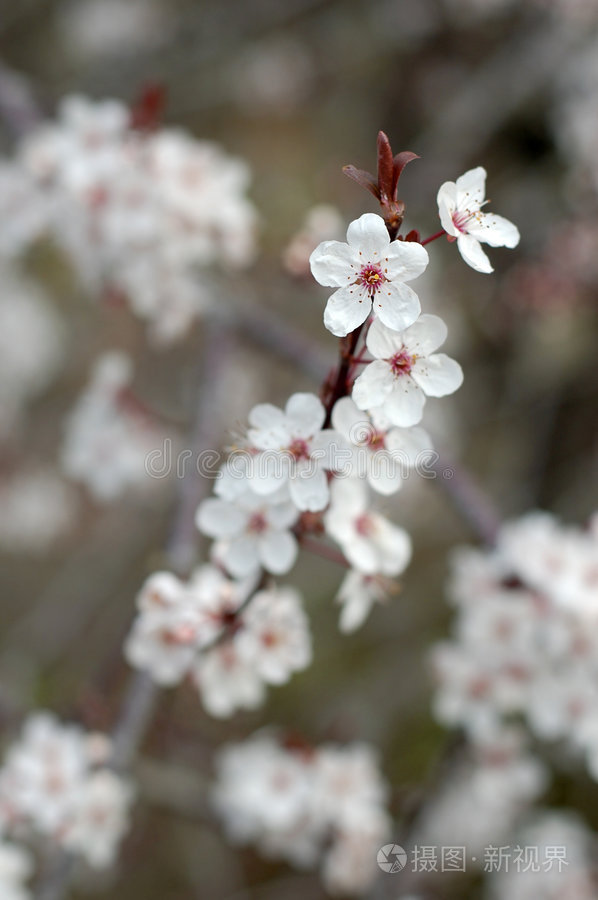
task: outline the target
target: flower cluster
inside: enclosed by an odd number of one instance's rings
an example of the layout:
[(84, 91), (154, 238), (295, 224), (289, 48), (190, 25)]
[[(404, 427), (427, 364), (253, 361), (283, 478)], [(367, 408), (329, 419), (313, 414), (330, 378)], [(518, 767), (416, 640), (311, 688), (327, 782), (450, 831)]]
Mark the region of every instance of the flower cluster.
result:
[(487, 552), (468, 550), (457, 554), (451, 595), (458, 608), (455, 639), (437, 646), (433, 656), (438, 685), (435, 703), (437, 717), (446, 724), (462, 726), (476, 739), (511, 716), (524, 716), (530, 728), (541, 740), (562, 740), (571, 748), (585, 754), (590, 773), (598, 779), (598, 670), (596, 661), (598, 648), (598, 521), (595, 516), (587, 531), (563, 526), (549, 514), (535, 513), (503, 527), (495, 548)]
[(424, 809), (416, 824), (414, 842), (418, 844), (441, 846), (448, 844), (466, 846), (468, 853), (477, 856), (478, 866), (483, 864), (483, 850), (490, 844), (500, 844), (509, 839), (515, 826), (545, 789), (547, 775), (544, 765), (529, 751), (524, 733), (518, 728), (510, 727), (488, 734), (477, 742), (468, 746), (430, 803)]
[(126, 298), (135, 313), (150, 323), (155, 337), (166, 341), (177, 338), (209, 304), (209, 293), (197, 272), (218, 262), (228, 267), (243, 266), (252, 260), (255, 250), (256, 213), (244, 195), (249, 179), (245, 163), (227, 156), (213, 143), (198, 141), (175, 129), (136, 129), (130, 111), (116, 100), (94, 103), (78, 96), (63, 100), (58, 122), (45, 124), (24, 139), (18, 149), (15, 162), (0, 166), (0, 185), (8, 185), (0, 201), (5, 233), (2, 239), (5, 252), (17, 253), (48, 230), (69, 256), (85, 284), (94, 292), (112, 298)]
[(311, 662), (311, 642), (308, 625), (299, 594), (291, 588), (266, 587), (253, 593), (250, 604), (244, 605), (256, 585), (255, 578), (232, 582), (216, 566), (204, 565), (195, 571), (187, 583), (166, 572), (155, 573), (147, 580), (137, 599), (138, 614), (125, 645), (125, 654), (131, 665), (149, 672), (157, 683), (172, 686), (188, 676), (200, 692), (204, 706), (213, 716), (226, 717), (239, 708), (253, 709), (263, 703), (266, 684), (281, 684), (287, 682), (293, 672), (304, 669)]
[(163, 443), (163, 435), (152, 418), (139, 404), (130, 390), (132, 378), (132, 363), (127, 355), (115, 351), (105, 353), (95, 362), (89, 383), (79, 398), (66, 423), (66, 430), (62, 451), (62, 467), (67, 476), (85, 485), (95, 499), (106, 502), (116, 499), (127, 490), (144, 490), (152, 484), (146, 466), (147, 455)]
[(32, 715), (25, 724), (21, 738), (8, 750), (4, 765), (0, 770), (0, 831), (26, 840), (37, 834), (70, 851), (80, 855), (92, 866), (101, 868), (111, 865), (128, 825), (128, 811), (132, 797), (130, 787), (106, 766), (110, 752), (110, 742), (104, 735), (88, 734), (78, 727), (61, 725), (53, 715), (39, 712)]
[(376, 852), (390, 837), (391, 824), (385, 808), (387, 788), (379, 772), (375, 753), (369, 745), (360, 743), (343, 746), (327, 744), (314, 748), (292, 738), (287, 741), (269, 732), (259, 732), (244, 742), (223, 748), (217, 758), (217, 780), (212, 793), (213, 804), (231, 839), (237, 843), (255, 843), (265, 855), (287, 860), (299, 867), (313, 867), (320, 862), (327, 887), (331, 893), (358, 895), (367, 890), (377, 873)]
[[(513, 862), (488, 878), (487, 900), (535, 900), (540, 897), (544, 900), (561, 900), (566, 897), (575, 900), (592, 900), (596, 897), (598, 888), (594, 860), (596, 838), (577, 816), (562, 811), (554, 812), (545, 811), (537, 815), (516, 833)], [(549, 850), (556, 851), (565, 848), (565, 858), (559, 863), (558, 855), (550, 858)], [(524, 854), (525, 848), (531, 848), (533, 852), (528, 852), (528, 860)], [(522, 863), (518, 863), (518, 851), (523, 857)]]

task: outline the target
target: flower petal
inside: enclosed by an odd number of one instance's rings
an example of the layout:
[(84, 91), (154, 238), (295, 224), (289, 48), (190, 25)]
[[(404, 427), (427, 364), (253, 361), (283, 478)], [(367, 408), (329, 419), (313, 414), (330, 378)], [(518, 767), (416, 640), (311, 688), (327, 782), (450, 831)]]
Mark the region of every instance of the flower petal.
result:
[(263, 403), (255, 406), (251, 411), (248, 418), (251, 427), (248, 432), (249, 440), (259, 449), (273, 449), (285, 446), (288, 442), (288, 432), (285, 413), (277, 407), (269, 403)]
[(369, 352), (377, 359), (389, 359), (403, 348), (403, 334), (386, 327), (381, 320), (376, 318), (372, 323), (369, 329), (366, 340), (366, 345)]
[(323, 425), (326, 415), (323, 405), (317, 396), (312, 393), (295, 393), (288, 400), (285, 410), (288, 422), (288, 429), (292, 437), (306, 439), (312, 437)]
[(367, 417), (363, 413), (356, 405), (351, 397), (341, 397), (335, 404), (332, 411), (331, 422), (334, 430), (351, 440), (355, 427), (367, 421)]
[(368, 483), (377, 493), (387, 496), (395, 493), (401, 488), (404, 475), (408, 467), (407, 459), (403, 460), (399, 454), (394, 454), (383, 449), (369, 454), (367, 477)]
[(387, 282), (381, 286), (374, 299), (373, 310), (377, 317), (388, 327), (396, 331), (403, 330), (415, 322), (421, 311), (418, 295), (408, 285), (398, 282)]
[(382, 267), (385, 275), (389, 280), (408, 281), (415, 279), (425, 271), (429, 261), (428, 253), (422, 245), (416, 242), (393, 241), (382, 262)]
[(386, 434), (386, 445), (389, 451), (398, 455), (401, 460), (407, 465), (412, 466), (416, 464), (419, 458), (429, 454), (433, 449), (433, 445), (432, 440), (427, 432), (422, 428), (417, 426), (409, 428), (393, 428)]
[(255, 535), (251, 534), (231, 541), (224, 553), (224, 562), (231, 575), (236, 578), (243, 578), (255, 572), (259, 567), (258, 541)]
[(198, 530), (212, 538), (221, 539), (227, 539), (240, 532), (244, 529), (248, 516), (234, 504), (217, 498), (209, 498), (201, 503), (197, 510), (195, 519)]
[(359, 267), (359, 258), (355, 251), (346, 244), (338, 241), (324, 241), (312, 253), (309, 260), (312, 274), (316, 281), (322, 285), (332, 287), (341, 287), (356, 280)]
[(437, 199), (439, 215), (442, 226), (447, 233), (453, 236), (458, 236), (460, 232), (453, 223), (453, 216), (457, 207), (457, 187), (455, 183), (450, 181), (444, 183), (440, 188), (437, 195)]
[(294, 564), (297, 557), (298, 549), (297, 542), (293, 534), (287, 531), (271, 531), (262, 537), (259, 542), (259, 553), (262, 564), (266, 570), (276, 575), (284, 574), (290, 570)]
[(347, 232), (347, 241), (351, 248), (361, 254), (360, 258), (365, 262), (370, 261), (379, 261), (381, 257), (387, 255), (390, 238), (386, 226), (382, 217), (372, 213), (367, 213), (350, 223)]
[(371, 308), (371, 302), (365, 290), (357, 286), (341, 288), (331, 295), (327, 303), (324, 314), (324, 325), (335, 336), (344, 337), (364, 322), (370, 314)]
[(410, 376), (403, 376), (396, 380), (394, 389), (383, 403), (383, 410), (388, 416), (392, 423), (400, 427), (409, 427), (420, 422), (422, 417), (425, 403), (425, 394)]
[(395, 380), (389, 365), (382, 360), (375, 360), (366, 367), (353, 386), (352, 397), (358, 408), (365, 410), (382, 405), (393, 389)]
[(457, 245), (462, 257), (466, 263), (479, 272), (488, 274), (494, 271), (488, 258), (482, 249), (478, 240), (470, 234), (460, 234), (457, 240)]
[(426, 358), (418, 359), (412, 368), (411, 376), (427, 395), (433, 397), (441, 397), (454, 393), (461, 385), (463, 381), (463, 372), (459, 363), (444, 354), (436, 354)]
[(458, 196), (458, 203), (459, 209), (463, 209), (468, 208), (472, 210), (481, 206), (485, 198), (485, 185), (487, 173), (483, 167), (480, 166), (473, 169), (469, 170), (457, 179), (456, 185)]
[(415, 323), (406, 330), (403, 336), (404, 346), (409, 353), (418, 357), (425, 357), (437, 350), (445, 341), (448, 331), (445, 323), (440, 317), (429, 314), (422, 314)]
[(315, 469), (309, 464), (305, 467), (298, 467), (295, 475), (291, 478), (289, 486), (292, 500), (301, 511), (317, 512), (325, 508), (329, 500), (329, 491), (326, 473), (323, 469)]
[(518, 245), (520, 238), (519, 230), (514, 224), (505, 218), (491, 213), (479, 213), (468, 223), (467, 232), (478, 240), (486, 243), (493, 247), (502, 246), (513, 248)]
[(376, 516), (376, 541), (380, 555), (380, 566), (379, 571), (383, 574), (389, 576), (395, 576), (404, 571), (411, 558), (412, 550), (411, 540), (409, 536), (403, 529), (396, 526), (381, 516)]

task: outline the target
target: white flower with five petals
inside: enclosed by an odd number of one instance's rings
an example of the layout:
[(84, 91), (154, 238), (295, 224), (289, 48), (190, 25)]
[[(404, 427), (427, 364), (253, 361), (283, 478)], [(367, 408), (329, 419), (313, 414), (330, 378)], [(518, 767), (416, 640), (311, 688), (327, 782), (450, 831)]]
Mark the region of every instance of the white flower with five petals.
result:
[(350, 224), (347, 233), (347, 243), (336, 241), (325, 241), (311, 253), (310, 264), (312, 273), (317, 282), (324, 286), (337, 288), (328, 301), (324, 315), (324, 325), (335, 336), (345, 336), (364, 323), (372, 311), (388, 327), (404, 329), (414, 322), (420, 311), (420, 304), (416, 293), (404, 283), (422, 274), (428, 263), (428, 252), (417, 242), (391, 241), (383, 218), (375, 214), (367, 213)]
[(465, 262), (477, 271), (484, 273), (492, 273), (493, 269), (488, 258), (480, 246), (480, 241), (495, 247), (502, 246), (513, 248), (518, 245), (520, 237), (517, 227), (507, 219), (494, 214), (481, 212), (481, 208), (485, 205), (485, 189), (486, 171), (482, 166), (468, 171), (454, 182), (445, 182), (438, 191), (437, 199), (441, 224), (449, 236), (457, 240), (457, 246)]
[(260, 404), (253, 408), (249, 416), (250, 429), (248, 434), (249, 440), (255, 449), (262, 452), (255, 455), (248, 469), (251, 489), (261, 496), (271, 494), (288, 482), (291, 499), (301, 511), (318, 511), (324, 509), (329, 501), (328, 483), (325, 469), (333, 466), (333, 450), (343, 444), (339, 435), (330, 430), (321, 430), (327, 414), (321, 402), (313, 393), (296, 393), (289, 398), (284, 411), (270, 404)]
[(411, 559), (411, 540), (406, 532), (369, 508), (368, 488), (362, 479), (337, 478), (331, 484), (331, 504), (324, 516), (325, 531), (338, 543), (347, 559), (355, 569), (365, 574), (377, 574), (396, 576), (405, 569)]
[(444, 343), (447, 335), (446, 325), (438, 316), (421, 315), (417, 322), (403, 332), (396, 332), (386, 327), (379, 321), (374, 321), (369, 330), (366, 341), (368, 350), (375, 358), (354, 383), (352, 397), (358, 408), (363, 410), (381, 407), (392, 424), (404, 428), (418, 423), (422, 417), (426, 396), (441, 397), (452, 393), (459, 388), (463, 380), (463, 373), (459, 364), (444, 354), (435, 354), (435, 350)]
[(297, 541), (290, 530), (297, 520), (299, 512), (295, 505), (289, 501), (287, 492), (285, 488), (266, 498), (247, 490), (233, 501), (218, 498), (209, 498), (201, 503), (196, 513), (196, 523), (199, 530), (206, 535), (225, 542), (220, 557), (230, 574), (238, 579), (256, 573), (261, 566), (272, 574), (283, 574), (291, 569), (297, 557)]
[(378, 493), (389, 495), (399, 490), (403, 479), (411, 468), (425, 455), (433, 449), (430, 437), (422, 428), (400, 428), (393, 426), (381, 408), (365, 412), (359, 409), (351, 397), (342, 397), (336, 403), (332, 412), (332, 425), (349, 443), (353, 457), (349, 460), (350, 474), (366, 478), (371, 487)]

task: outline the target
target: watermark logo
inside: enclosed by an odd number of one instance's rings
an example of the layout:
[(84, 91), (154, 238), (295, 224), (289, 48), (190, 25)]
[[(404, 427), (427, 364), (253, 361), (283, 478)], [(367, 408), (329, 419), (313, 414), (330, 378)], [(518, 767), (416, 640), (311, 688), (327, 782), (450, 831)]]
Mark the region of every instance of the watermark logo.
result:
[(378, 865), (382, 871), (392, 874), (398, 873), (404, 869), (407, 863), (407, 853), (400, 845), (394, 844), (388, 844), (379, 849), (377, 856), (377, 861)]

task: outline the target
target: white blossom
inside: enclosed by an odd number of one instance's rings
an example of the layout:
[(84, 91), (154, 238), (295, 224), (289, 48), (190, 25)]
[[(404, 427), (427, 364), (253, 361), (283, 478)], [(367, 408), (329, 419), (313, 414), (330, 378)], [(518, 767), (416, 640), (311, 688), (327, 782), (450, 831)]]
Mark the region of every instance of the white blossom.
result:
[(415, 242), (391, 241), (383, 218), (374, 214), (366, 213), (350, 224), (347, 233), (347, 243), (336, 241), (325, 241), (314, 250), (309, 259), (313, 276), (321, 285), (338, 288), (328, 300), (324, 316), (324, 324), (334, 335), (345, 336), (363, 324), (372, 312), (387, 326), (398, 330), (406, 328), (415, 321), (421, 309), (417, 295), (405, 282), (413, 280), (423, 273), (428, 263), (428, 255), (424, 247)]
[(295, 505), (288, 499), (286, 488), (264, 498), (247, 489), (233, 501), (216, 498), (206, 499), (199, 507), (195, 516), (198, 529), (211, 537), (225, 542), (220, 555), (223, 563), (232, 576), (239, 578), (254, 574), (262, 567), (273, 574), (284, 574), (292, 568), (297, 556), (298, 548), (296, 539), (290, 530), (297, 520), (299, 512)]
[(367, 488), (363, 481), (357, 479), (337, 478), (331, 484), (331, 504), (324, 516), (326, 531), (339, 545), (352, 566), (361, 573), (370, 575), (377, 574), (396, 576), (405, 569), (411, 559), (411, 542), (407, 533), (370, 508)]
[(132, 362), (126, 354), (114, 351), (105, 353), (96, 361), (92, 371), (90, 381), (67, 418), (65, 438), (62, 449), (62, 466), (68, 476), (84, 484), (96, 500), (104, 502), (113, 501), (126, 491), (140, 491), (161, 485), (161, 481), (151, 479), (147, 465), (148, 455), (163, 445), (165, 436), (147, 414), (127, 402), (127, 393), (132, 381)]
[(255, 593), (242, 616), (241, 625), (236, 642), (240, 655), (251, 664), (263, 680), (271, 684), (281, 684), (287, 682), (293, 671), (305, 669), (311, 662), (311, 642), (307, 617), (303, 608), (300, 595), (294, 589), (287, 587)]
[(374, 603), (384, 603), (394, 587), (392, 582), (380, 575), (367, 575), (351, 568), (347, 573), (337, 593), (336, 602), (342, 606), (339, 621), (340, 630), (345, 633), (350, 633), (358, 629), (366, 620)]
[(266, 855), (285, 859), (300, 868), (313, 867), (321, 860), (323, 876), (329, 890), (334, 893), (359, 895), (368, 890), (377, 875), (376, 852), (390, 837), (390, 821), (385, 808), (387, 788), (379, 772), (376, 754), (368, 745), (355, 743), (344, 746), (328, 744), (316, 749), (297, 739), (284, 740), (269, 732), (259, 732), (243, 743), (224, 747), (217, 757), (217, 778), (212, 793), (212, 802), (231, 839), (238, 843), (253, 843)]
[(517, 227), (505, 218), (497, 215), (480, 211), (486, 202), (485, 197), (486, 170), (482, 167), (478, 167), (465, 173), (454, 182), (445, 182), (439, 189), (437, 199), (441, 223), (447, 234), (457, 240), (457, 246), (465, 262), (478, 272), (489, 273), (493, 271), (490, 261), (481, 247), (480, 242), (486, 243), (493, 247), (502, 246), (513, 248), (518, 245), (520, 237)]
[(392, 425), (385, 413), (380, 408), (365, 412), (359, 409), (351, 397), (343, 397), (336, 402), (332, 412), (332, 426), (349, 444), (352, 454), (346, 468), (349, 473), (355, 477), (366, 478), (371, 488), (381, 494), (390, 495), (399, 490), (410, 468), (416, 466), (432, 448), (431, 438), (421, 427), (401, 428)]
[[(112, 746), (105, 735), (86, 733), (77, 726), (62, 724), (50, 713), (36, 712), (26, 721), (21, 738), (9, 749), (0, 773), (0, 813), (5, 830), (29, 838), (37, 834), (49, 839), (55, 844), (82, 856), (98, 869), (113, 863), (120, 842), (128, 827), (128, 811), (132, 798), (130, 787), (117, 775), (106, 768)], [(13, 864), (6, 856), (7, 845), (0, 843), (0, 886), (4, 900), (4, 864)], [(17, 857), (13, 860), (15, 875), (23, 879), (28, 873), (28, 867)], [(29, 895), (15, 892), (14, 899), (19, 900)], [(6, 896), (12, 900), (13, 896), (7, 889)]]
[(128, 830), (129, 822), (128, 813), (132, 797), (131, 788), (118, 776), (109, 770), (105, 769), (91, 774), (85, 782), (77, 796), (72, 825), (67, 829), (64, 840), (65, 847), (71, 851), (79, 853), (95, 868), (105, 868), (114, 863), (120, 842)]
[(333, 464), (333, 450), (344, 444), (339, 435), (329, 429), (321, 430), (327, 415), (321, 401), (312, 393), (296, 393), (288, 400), (284, 411), (268, 403), (256, 405), (249, 414), (250, 429), (248, 435), (251, 445), (261, 452), (255, 455), (250, 466), (250, 487), (257, 493), (263, 495), (271, 494), (282, 486), (288, 484), (291, 500), (301, 510), (318, 511), (324, 509), (329, 499), (328, 483), (325, 470)]
[(463, 374), (459, 364), (445, 355), (433, 352), (444, 343), (447, 333), (446, 325), (438, 316), (422, 315), (413, 325), (402, 332), (392, 330), (379, 321), (374, 321), (368, 332), (366, 341), (368, 350), (374, 358), (357, 379), (353, 388), (352, 398), (359, 409), (368, 410), (380, 407), (391, 423), (402, 428), (417, 424), (421, 420), (426, 397), (443, 397), (456, 391), (463, 382)]

